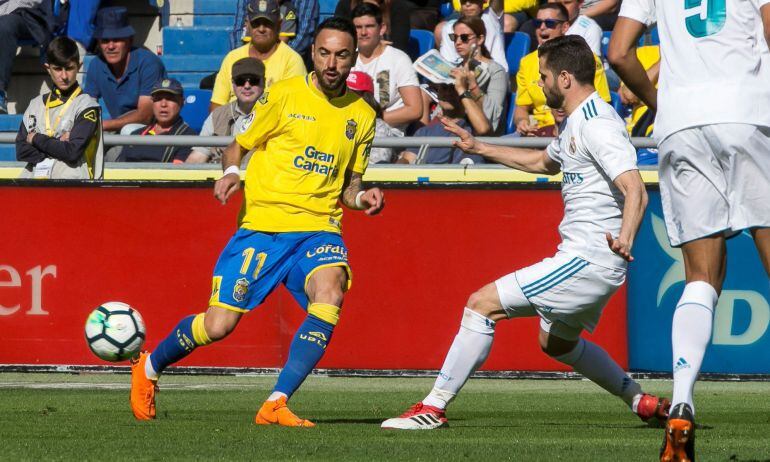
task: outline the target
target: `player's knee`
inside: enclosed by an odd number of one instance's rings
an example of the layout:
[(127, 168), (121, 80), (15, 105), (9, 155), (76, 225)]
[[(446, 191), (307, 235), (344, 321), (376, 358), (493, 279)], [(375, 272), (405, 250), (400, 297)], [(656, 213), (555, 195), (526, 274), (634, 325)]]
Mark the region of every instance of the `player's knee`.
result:
[(555, 358), (563, 356), (572, 351), (576, 346), (579, 340), (568, 340), (549, 335), (548, 333), (541, 330), (538, 339), (541, 350), (548, 355)]
[(344, 293), (347, 288), (347, 274), (344, 268), (341, 267), (337, 268), (333, 268), (334, 272), (329, 271), (323, 274), (319, 272), (312, 276), (306, 288), (309, 299), (311, 303), (322, 303), (337, 306), (341, 306), (344, 297)]
[[(213, 315), (209, 312), (198, 316), (203, 316), (203, 323), (205, 336), (207, 337), (208, 341), (203, 343), (204, 344), (214, 342), (223, 339), (232, 332), (237, 324), (237, 317), (234, 322), (231, 317)], [(196, 343), (199, 343), (196, 337)]]
[(499, 301), (499, 298), (495, 284), (488, 284), (470, 295), (466, 305), (469, 309), (486, 317), (492, 318), (502, 312), (502, 307)]

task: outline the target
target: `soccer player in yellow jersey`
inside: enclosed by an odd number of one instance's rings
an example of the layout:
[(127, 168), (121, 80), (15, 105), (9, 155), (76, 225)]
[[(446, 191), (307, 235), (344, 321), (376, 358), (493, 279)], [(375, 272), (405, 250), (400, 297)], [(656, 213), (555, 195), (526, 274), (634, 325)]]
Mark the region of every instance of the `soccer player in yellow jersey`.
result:
[(265, 92), (223, 156), (224, 175), (215, 183), (214, 196), (224, 203), (240, 189), (239, 165), (246, 152), (255, 149), (246, 171), (244, 208), (239, 229), (221, 253), (214, 271), (212, 294), (207, 312), (185, 317), (152, 353), (143, 352), (132, 361), (131, 406), (135, 417), (141, 421), (155, 418), (155, 391), (159, 374), (169, 365), (181, 360), (196, 348), (224, 338), (235, 328), (242, 315), (260, 304), (279, 283), (283, 283), (308, 314), (291, 343), (288, 359), (271, 394), (256, 415), (255, 423), (312, 428), (314, 423), (296, 416), (285, 405), (323, 355), (339, 317), (344, 293), (350, 286), (351, 276), (346, 247), (340, 235), (342, 211), (339, 204), (374, 215), (384, 207), (383, 194), (378, 188), (363, 190), (361, 184), (374, 134), (375, 114), (368, 104), (346, 87), (345, 82), (356, 57), (356, 31), (349, 20), (334, 16), (317, 27), (313, 48), (314, 73), (277, 83)]

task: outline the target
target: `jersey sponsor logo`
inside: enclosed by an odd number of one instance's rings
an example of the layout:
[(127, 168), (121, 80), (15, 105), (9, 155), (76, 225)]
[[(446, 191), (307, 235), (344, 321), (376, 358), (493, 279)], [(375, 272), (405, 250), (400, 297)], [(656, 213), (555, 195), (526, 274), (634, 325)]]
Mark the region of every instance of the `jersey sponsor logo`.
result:
[(233, 299), (238, 302), (244, 302), (249, 286), (249, 281), (245, 278), (239, 278), (236, 282), (233, 289)]
[(333, 178), (338, 175), (338, 169), (333, 165), (336, 157), (334, 154), (326, 153), (317, 150), (312, 146), (308, 146), (303, 154), (295, 157), (293, 161), (293, 165), (298, 168), (311, 172), (332, 177)]
[(321, 332), (310, 332), (306, 334), (303, 333), (298, 337), (302, 340), (317, 344), (319, 346), (323, 349), (326, 349), (327, 343), (327, 339), (325, 335)]
[(328, 255), (331, 257), (337, 256), (337, 258), (346, 260), (348, 253), (346, 248), (340, 245), (326, 244), (326, 245), (317, 247), (314, 249), (306, 252), (306, 258), (312, 258), (317, 256)]
[(97, 122), (97, 118), (96, 111), (95, 109), (92, 109), (84, 113), (83, 118), (87, 120), (91, 121), (95, 123)]
[(292, 113), (287, 116), (290, 118), (307, 121), (313, 122), (317, 121), (316, 120), (315, 116), (296, 113)]
[(580, 173), (568, 172), (563, 172), (562, 184), (582, 184), (584, 180), (584, 176)]
[(355, 136), (357, 129), (357, 123), (352, 119), (351, 119), (347, 121), (345, 132), (346, 137), (350, 140), (353, 140)]

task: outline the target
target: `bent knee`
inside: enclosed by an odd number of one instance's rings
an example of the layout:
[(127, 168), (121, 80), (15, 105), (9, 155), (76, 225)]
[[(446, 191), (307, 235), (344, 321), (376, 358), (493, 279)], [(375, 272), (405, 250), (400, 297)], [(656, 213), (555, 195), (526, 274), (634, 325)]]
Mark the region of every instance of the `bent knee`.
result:
[(567, 354), (574, 350), (580, 340), (568, 340), (553, 336), (543, 331), (541, 331), (538, 339), (541, 350), (550, 357), (556, 358)]
[(216, 314), (212, 313), (210, 309), (206, 314), (203, 320), (203, 324), (206, 336), (208, 337), (208, 343), (214, 342), (222, 339), (229, 335), (235, 328), (240, 318), (240, 313), (231, 312), (227, 312), (223, 314)]
[(477, 291), (471, 294), (467, 302), (466, 306), (471, 310), (495, 321), (506, 318), (506, 316), (500, 301), (496, 286), (493, 282), (483, 287)]

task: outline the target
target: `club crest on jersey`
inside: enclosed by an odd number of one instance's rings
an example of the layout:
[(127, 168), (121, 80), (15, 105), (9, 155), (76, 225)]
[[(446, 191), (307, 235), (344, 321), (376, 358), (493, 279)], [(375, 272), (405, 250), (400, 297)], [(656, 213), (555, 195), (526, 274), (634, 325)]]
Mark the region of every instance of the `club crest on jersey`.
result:
[(350, 140), (353, 140), (355, 136), (357, 128), (357, 123), (352, 119), (351, 119), (347, 121), (345, 132), (346, 137)]
[(236, 281), (233, 290), (233, 299), (238, 302), (244, 302), (249, 286), (249, 281), (245, 278), (241, 278)]
[(576, 150), (576, 142), (574, 137), (571, 137), (570, 140), (569, 147), (570, 153), (574, 155)]

